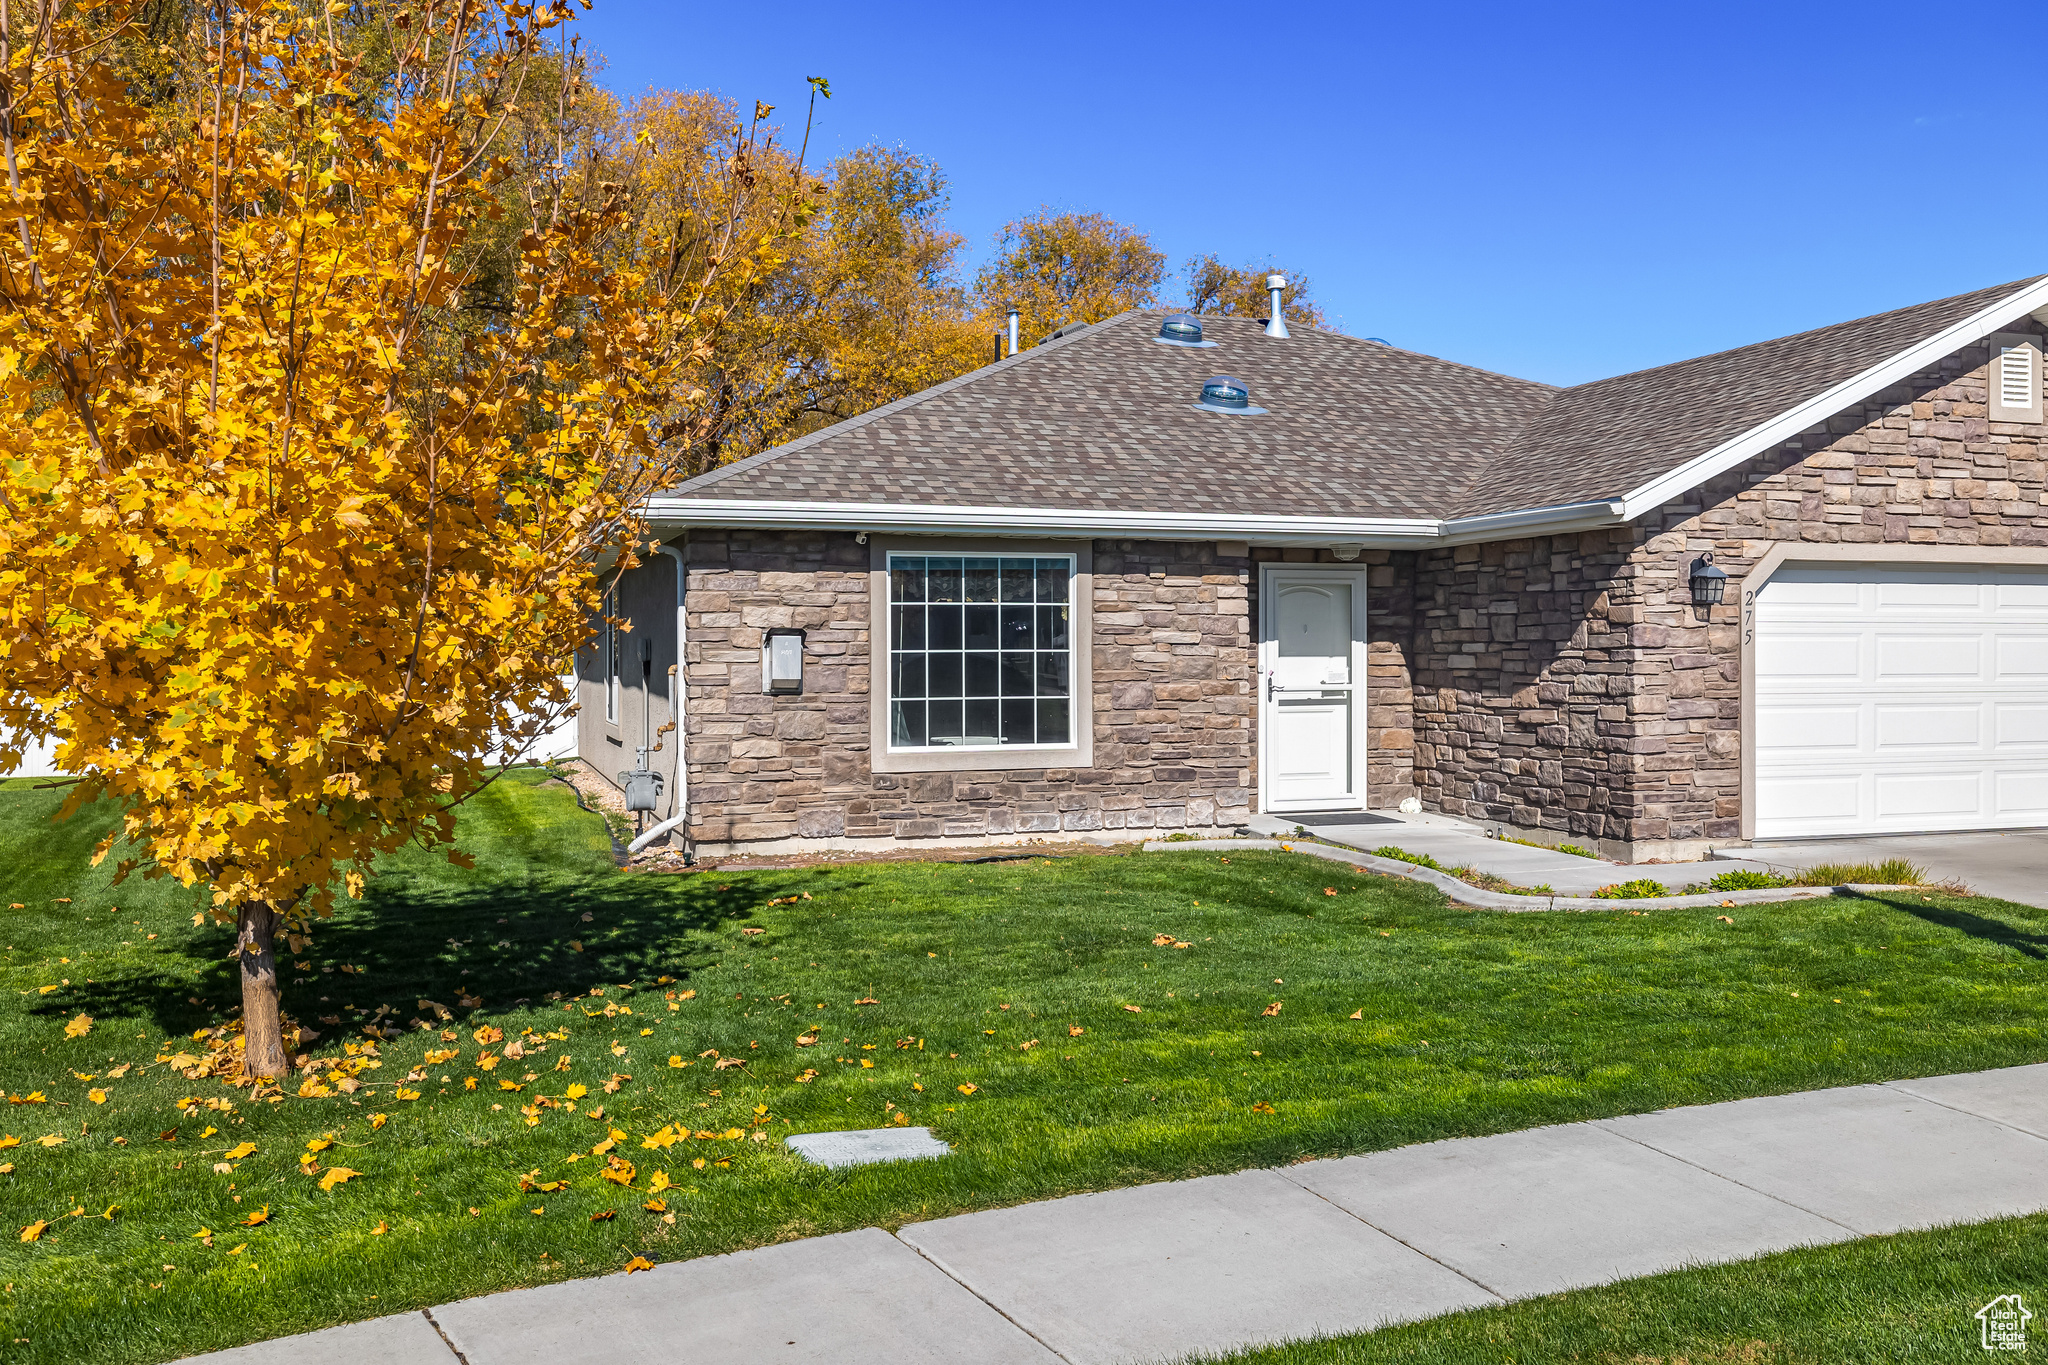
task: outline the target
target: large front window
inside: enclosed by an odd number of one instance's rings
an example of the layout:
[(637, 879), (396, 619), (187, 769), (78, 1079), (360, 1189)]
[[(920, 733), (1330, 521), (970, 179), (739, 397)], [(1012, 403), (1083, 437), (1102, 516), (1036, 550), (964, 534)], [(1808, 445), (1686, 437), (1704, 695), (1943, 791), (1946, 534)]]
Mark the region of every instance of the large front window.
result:
[(888, 555), (890, 748), (921, 749), (966, 746), (1058, 747), (1072, 745), (1072, 588), (1075, 572), (1074, 556), (935, 556), (893, 553)]

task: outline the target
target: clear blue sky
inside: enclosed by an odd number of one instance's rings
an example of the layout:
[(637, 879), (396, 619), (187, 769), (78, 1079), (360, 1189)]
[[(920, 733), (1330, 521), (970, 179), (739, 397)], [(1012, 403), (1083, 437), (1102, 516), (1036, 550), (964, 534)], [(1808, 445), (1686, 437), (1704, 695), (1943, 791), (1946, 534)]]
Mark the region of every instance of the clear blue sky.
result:
[(800, 121), (807, 75), (828, 76), (834, 91), (813, 149), (828, 155), (868, 142), (900, 145), (938, 161), (952, 181), (951, 224), (967, 236), (970, 267), (1002, 223), (1042, 205), (1104, 213), (1147, 231), (1175, 265), (1200, 250), (1305, 271), (1342, 330), (1524, 377), (1571, 384), (2048, 271), (2047, 189), (2038, 129), (2048, 5), (1937, 7), (1891, 3), (1630, 5), (1069, 3), (708, 5), (667, 0), (599, 0), (577, 27), (610, 63), (605, 82), (624, 96), (653, 87), (717, 90), (743, 103), (760, 97)]

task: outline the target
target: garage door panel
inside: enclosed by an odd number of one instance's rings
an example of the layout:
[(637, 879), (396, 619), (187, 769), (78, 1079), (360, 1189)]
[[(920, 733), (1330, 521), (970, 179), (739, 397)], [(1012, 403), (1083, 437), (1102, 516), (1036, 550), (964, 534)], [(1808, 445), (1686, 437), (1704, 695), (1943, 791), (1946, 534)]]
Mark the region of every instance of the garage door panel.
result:
[(1876, 676), (1878, 680), (1975, 679), (1982, 673), (1983, 640), (1977, 636), (1887, 635), (1877, 637), (1875, 654)]
[(1944, 823), (1976, 817), (1985, 807), (1985, 779), (1980, 771), (1941, 773), (1915, 772), (1879, 772), (1873, 782), (1873, 817), (1881, 824), (1887, 822), (1932, 820)]
[(2018, 823), (2041, 824), (2048, 823), (2048, 771), (1999, 772), (1994, 779), (1994, 801), (1998, 815)]
[[(1774, 609), (1795, 612), (1809, 608), (1855, 608), (1861, 599), (1862, 587), (1859, 583), (1809, 575), (1795, 571), (1774, 578), (1769, 585)], [(1822, 613), (1833, 617), (1843, 614), (1838, 610)]]
[(1825, 751), (1832, 750), (1860, 751), (1862, 708), (1854, 706), (1834, 706), (1760, 705), (1756, 715), (1760, 745), (1773, 750)]
[(2018, 703), (2000, 703), (1995, 706), (1995, 727), (1996, 743), (2002, 755), (2008, 752), (2036, 747), (2048, 750), (2048, 702), (2038, 704)]
[(1759, 823), (1780, 822), (1802, 826), (1817, 822), (1855, 820), (1860, 815), (1862, 779), (1856, 774), (1798, 776), (1788, 773), (1765, 780), (1761, 776), (1758, 785)]
[(1860, 676), (1861, 636), (1854, 634), (1814, 634), (1786, 631), (1766, 642), (1759, 641), (1759, 668), (1780, 679), (1852, 679)]
[(2048, 582), (2000, 582), (1993, 589), (1995, 606), (2001, 611), (2030, 611), (2048, 614)]
[(1985, 737), (1985, 706), (1981, 703), (1949, 705), (1933, 704), (1914, 705), (1876, 704), (1874, 746), (1879, 754), (1904, 751), (1924, 754), (1947, 750), (1975, 751), (1983, 748)]
[(1755, 833), (1764, 838), (2048, 825), (2048, 573), (1846, 565), (1797, 565), (1776, 575), (1757, 595), (1754, 669)]
[(2036, 636), (2000, 635), (1995, 642), (1996, 680), (2034, 680), (2048, 682), (2048, 631)]
[(1889, 608), (1958, 607), (1974, 611), (1980, 609), (1984, 588), (1978, 583), (1970, 581), (1941, 582), (1885, 581), (1875, 585), (1876, 604), (1880, 614)]

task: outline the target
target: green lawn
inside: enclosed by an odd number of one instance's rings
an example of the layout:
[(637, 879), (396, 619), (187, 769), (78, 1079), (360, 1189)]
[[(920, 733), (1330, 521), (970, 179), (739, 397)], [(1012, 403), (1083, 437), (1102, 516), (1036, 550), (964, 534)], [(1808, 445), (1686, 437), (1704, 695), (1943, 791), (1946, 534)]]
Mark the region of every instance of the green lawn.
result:
[[(2014, 1357), (1984, 1352), (1974, 1313), (1998, 1296), (2020, 1292), (2030, 1308), (2048, 1299), (2048, 1214), (1777, 1254), (1731, 1265), (1683, 1271), (1438, 1318), (1368, 1334), (1305, 1342), (1206, 1360), (1227, 1365), (1508, 1365), (1512, 1362), (1580, 1362), (1584, 1365), (1833, 1365), (1837, 1362), (1978, 1362)], [(2039, 1316), (2029, 1334), (2030, 1357), (2048, 1343)]]
[[(0, 995), (0, 1132), (23, 1139), (0, 1183), (0, 1354), (13, 1361), (152, 1361), (519, 1285), (619, 1270), (636, 1251), (664, 1260), (1085, 1190), (1739, 1096), (2048, 1060), (2047, 912), (1990, 900), (1894, 895), (1712, 911), (1486, 914), (1453, 909), (1433, 890), (1298, 855), (1189, 852), (965, 864), (890, 864), (672, 877), (616, 872), (599, 822), (530, 771), (495, 786), (464, 814), (472, 873), (421, 856), (393, 859), (364, 900), (325, 925), (286, 1001), (331, 1059), (381, 1005), (404, 1030), (351, 1094), (265, 1102), (158, 1062), (226, 1018), (237, 997), (226, 929), (192, 927), (193, 893), (86, 867), (106, 811), (52, 827), (58, 793), (0, 786), (0, 907), (6, 992)], [(903, 1111), (957, 1145), (949, 1160), (830, 1174), (798, 1163), (775, 1142), (694, 1135), (878, 1126)], [(526, 1040), (527, 1058), (479, 1070), (478, 1027)], [(423, 998), (452, 1007), (458, 1019), (420, 1032)], [(634, 1164), (631, 1189), (599, 1178), (613, 1155)], [(642, 1140), (678, 1122), (693, 1136), (652, 1150)], [(10, 1230), (47, 1220), (39, 1241), (19, 1243)], [(675, 1185), (645, 1210), (656, 1170)], [(459, 1056), (424, 1067), (427, 1050), (460, 1047)], [(95, 1021), (82, 1039), (64, 1031), (81, 1012)], [(361, 1174), (323, 1191), (332, 1165)], [(299, 1154), (331, 1134), (308, 1174)], [(235, 1106), (181, 1113), (186, 1098)]]

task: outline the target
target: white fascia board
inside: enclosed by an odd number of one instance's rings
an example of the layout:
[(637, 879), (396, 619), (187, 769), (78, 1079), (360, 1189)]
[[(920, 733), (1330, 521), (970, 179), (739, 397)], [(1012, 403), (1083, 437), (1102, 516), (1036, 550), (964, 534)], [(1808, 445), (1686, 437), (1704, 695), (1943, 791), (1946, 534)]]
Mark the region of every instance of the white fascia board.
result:
[(1598, 500), (1587, 502), (1455, 518), (1442, 523), (1439, 544), (1453, 545), (1540, 535), (1561, 534), (1621, 524), (1627, 520), (1621, 500)]
[(1131, 537), (1171, 540), (1243, 540), (1270, 545), (1326, 545), (1344, 543), (1393, 548), (1424, 546), (1438, 542), (1442, 523), (1434, 518), (1366, 518), (1331, 516), (1265, 516), (1236, 513), (1189, 513), (1032, 508), (705, 499), (654, 497), (642, 504), (642, 515), (656, 527), (830, 529), (885, 534), (970, 534), (1078, 538)]
[(2048, 305), (2048, 279), (2044, 279), (1986, 308), (1885, 361), (1813, 397), (1773, 419), (1735, 437), (1627, 493), (1622, 500), (1626, 520), (1631, 520), (1676, 498), (1712, 478), (1797, 435), (1961, 349), (1991, 335), (2013, 321)]

